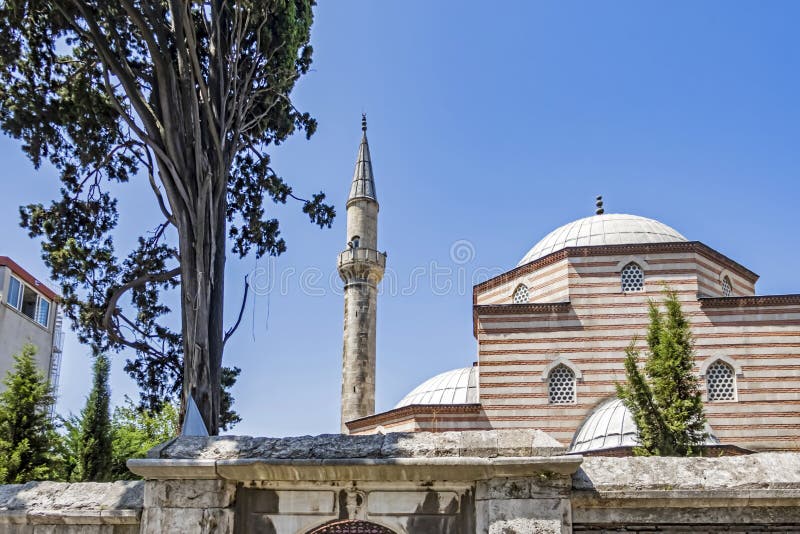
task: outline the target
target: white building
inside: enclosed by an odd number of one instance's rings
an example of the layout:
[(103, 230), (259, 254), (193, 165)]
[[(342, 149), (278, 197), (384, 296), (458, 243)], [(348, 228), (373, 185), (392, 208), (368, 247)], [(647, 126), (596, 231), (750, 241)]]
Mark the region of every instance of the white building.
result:
[[(0, 256), (0, 377), (4, 378), (14, 365), (13, 355), (18, 354), (26, 343), (30, 343), (37, 347), (36, 360), (55, 391), (57, 390), (62, 347), (61, 317), (58, 310), (58, 295), (7, 256)], [(0, 383), (0, 391), (6, 388)]]

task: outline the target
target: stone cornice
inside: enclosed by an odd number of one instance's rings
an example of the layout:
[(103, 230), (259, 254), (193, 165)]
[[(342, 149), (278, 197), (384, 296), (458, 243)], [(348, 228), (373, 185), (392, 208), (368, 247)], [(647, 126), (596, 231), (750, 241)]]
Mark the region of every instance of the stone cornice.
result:
[(731, 297), (701, 297), (698, 299), (702, 306), (708, 308), (755, 307), (791, 305), (800, 305), (800, 294), (786, 294), (784, 295), (741, 296)]
[(547, 313), (560, 313), (569, 312), (571, 308), (570, 302), (556, 302), (554, 303), (534, 303), (478, 305), (474, 306), (475, 312), (481, 315), (501, 315), (524, 314)]
[(349, 421), (345, 423), (348, 429), (352, 431), (373, 425), (379, 425), (402, 417), (406, 417), (416, 415), (425, 415), (430, 414), (435, 411), (438, 414), (448, 413), (467, 414), (479, 414), (482, 408), (478, 402), (474, 404), (425, 404), (409, 405), (393, 409), (380, 413)]
[(575, 474), (583, 459), (579, 456), (557, 456), (553, 457), (499, 457), (491, 458), (469, 457), (313, 459), (286, 459), (258, 458), (206, 460), (134, 459), (128, 461), (128, 468), (136, 474), (148, 479), (224, 479), (242, 481), (268, 480), (275, 481), (310, 481), (317, 482), (343, 480), (350, 481), (380, 481), (384, 482), (445, 480), (450, 481), (474, 481), (502, 477), (521, 477), (544, 473)]
[(699, 241), (643, 244), (630, 244), (570, 247), (560, 250), (518, 267), (491, 279), (474, 286), (473, 291), (473, 302), (476, 303), (476, 297), (478, 293), (501, 285), (519, 276), (535, 271), (564, 259), (572, 257), (588, 257), (635, 254), (645, 254), (679, 252), (693, 252), (698, 253), (718, 262), (753, 283), (758, 279), (758, 275), (740, 264)]

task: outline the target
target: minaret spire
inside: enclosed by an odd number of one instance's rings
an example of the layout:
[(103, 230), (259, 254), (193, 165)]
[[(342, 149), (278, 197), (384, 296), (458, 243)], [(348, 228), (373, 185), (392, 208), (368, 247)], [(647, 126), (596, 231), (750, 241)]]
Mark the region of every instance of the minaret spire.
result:
[(384, 274), (386, 254), (377, 250), (377, 221), (379, 206), (376, 195), (373, 172), (366, 132), (366, 115), (362, 113), (362, 135), (350, 192), (346, 206), (347, 216), (347, 248), (338, 255), (338, 272), (344, 283), (344, 331), (342, 364), (341, 431), (347, 433), (346, 422), (374, 414), (375, 406), (376, 330), (377, 286)]
[(366, 133), (367, 129), (366, 113), (362, 114), (362, 136), (357, 158), (350, 194), (348, 200), (361, 197), (370, 198), (377, 201), (374, 178), (369, 147)]

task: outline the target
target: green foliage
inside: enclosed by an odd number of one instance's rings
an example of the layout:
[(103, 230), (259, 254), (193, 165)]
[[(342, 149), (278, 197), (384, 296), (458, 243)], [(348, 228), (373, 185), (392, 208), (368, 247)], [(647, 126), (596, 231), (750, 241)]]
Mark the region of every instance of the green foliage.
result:
[(61, 460), (61, 470), (57, 478), (67, 482), (77, 482), (83, 480), (80, 471), (80, 459), (82, 448), (82, 421), (80, 416), (76, 415), (71, 415), (66, 418), (60, 418), (60, 426), (62, 430), (58, 446), (58, 455)]
[(689, 325), (683, 313), (675, 292), (667, 289), (664, 303), (667, 313), (662, 313), (656, 303), (651, 300), (649, 304), (650, 322), (647, 335), (648, 352), (643, 371), (638, 365), (640, 355), (633, 341), (626, 350), (625, 366), (627, 379), (626, 385), (617, 385), (617, 393), (631, 412), (639, 430), (639, 447), (633, 449), (636, 455), (687, 456), (697, 454), (707, 435), (704, 430), (706, 422), (699, 387), (699, 379), (693, 374), (694, 358), (693, 343)]
[(112, 420), (113, 432), (113, 454), (111, 471), (112, 479), (117, 480), (138, 478), (126, 468), (126, 461), (130, 458), (144, 458), (148, 450), (175, 437), (178, 433), (178, 411), (174, 405), (169, 403), (163, 404), (159, 412), (143, 411), (133, 403), (130, 399), (126, 398), (126, 405), (115, 408)]
[[(135, 355), (124, 368), (139, 385), (142, 407), (151, 410), (192, 393), (213, 434), (220, 422), (222, 352), (228, 335), (222, 327), (225, 249), (236, 255), (278, 255), (286, 250), (273, 205), (297, 199), (313, 224), (330, 228), (335, 212), (321, 192), (304, 201), (272, 166), (269, 151), (299, 130), (311, 137), (317, 121), (295, 107), (289, 96), (299, 78), (310, 70), (312, 49), (309, 43), (314, 0), (253, 0), (170, 2), (159, 0), (125, 0), (106, 2), (83, 0), (9, 0), (0, 6), (0, 129), (22, 142), (22, 149), (36, 167), (48, 161), (60, 174), (61, 195), (48, 205), (31, 204), (21, 208), (21, 222), (32, 237), (41, 238), (44, 259), (63, 296), (62, 307), (82, 342), (91, 344), (96, 354), (131, 349)], [(131, 249), (119, 251), (113, 236), (122, 214), (116, 196), (134, 185), (151, 192), (162, 217), (148, 221), (137, 209), (129, 215), (141, 225), (139, 238)], [(172, 310), (164, 304), (163, 294), (180, 288), (181, 320), (169, 320)], [(180, 333), (166, 324), (182, 324)]]
[(234, 385), (238, 377), (241, 372), (241, 368), (235, 367), (231, 368), (223, 367), (221, 379), (222, 393), (220, 407), (220, 430), (229, 430), (241, 421), (241, 417), (232, 408), (234, 399), (229, 389)]
[(12, 371), (8, 373), (3, 382), (7, 389), (0, 394), (0, 483), (7, 484), (23, 483), (34, 480), (44, 480), (58, 477), (59, 469), (57, 450), (58, 438), (49, 415), (50, 408), (55, 401), (46, 378), (36, 365), (35, 357), (36, 349), (33, 345), (26, 344), (20, 353), (14, 356), (15, 363)]
[(112, 435), (110, 410), (110, 391), (108, 383), (110, 368), (108, 358), (101, 354), (96, 356), (93, 372), (94, 376), (92, 389), (82, 413), (81, 424), (80, 481), (105, 481), (109, 479), (111, 473), (112, 451)]

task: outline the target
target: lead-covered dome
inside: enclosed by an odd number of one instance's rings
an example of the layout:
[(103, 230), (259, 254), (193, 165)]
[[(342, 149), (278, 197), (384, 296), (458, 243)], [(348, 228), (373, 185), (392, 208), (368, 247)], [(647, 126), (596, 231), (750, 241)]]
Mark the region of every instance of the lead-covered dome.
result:
[(439, 374), (427, 380), (408, 393), (394, 408), (398, 408), (410, 405), (453, 404), (472, 404), (477, 403), (477, 387), (478, 381), (477, 366), (456, 369)]
[[(633, 447), (637, 445), (638, 430), (631, 413), (620, 398), (612, 397), (600, 403), (586, 418), (575, 434), (569, 449), (569, 453), (577, 453), (610, 449), (621, 447)], [(714, 435), (710, 426), (706, 425), (706, 432), (708, 436), (705, 442), (706, 445), (716, 445), (720, 443)]]
[(579, 219), (558, 228), (551, 232), (542, 239), (523, 257), (518, 266), (523, 265), (554, 252), (570, 247), (627, 244), (638, 244), (680, 242), (688, 241), (685, 237), (672, 228), (656, 220), (630, 214), (602, 214)]

